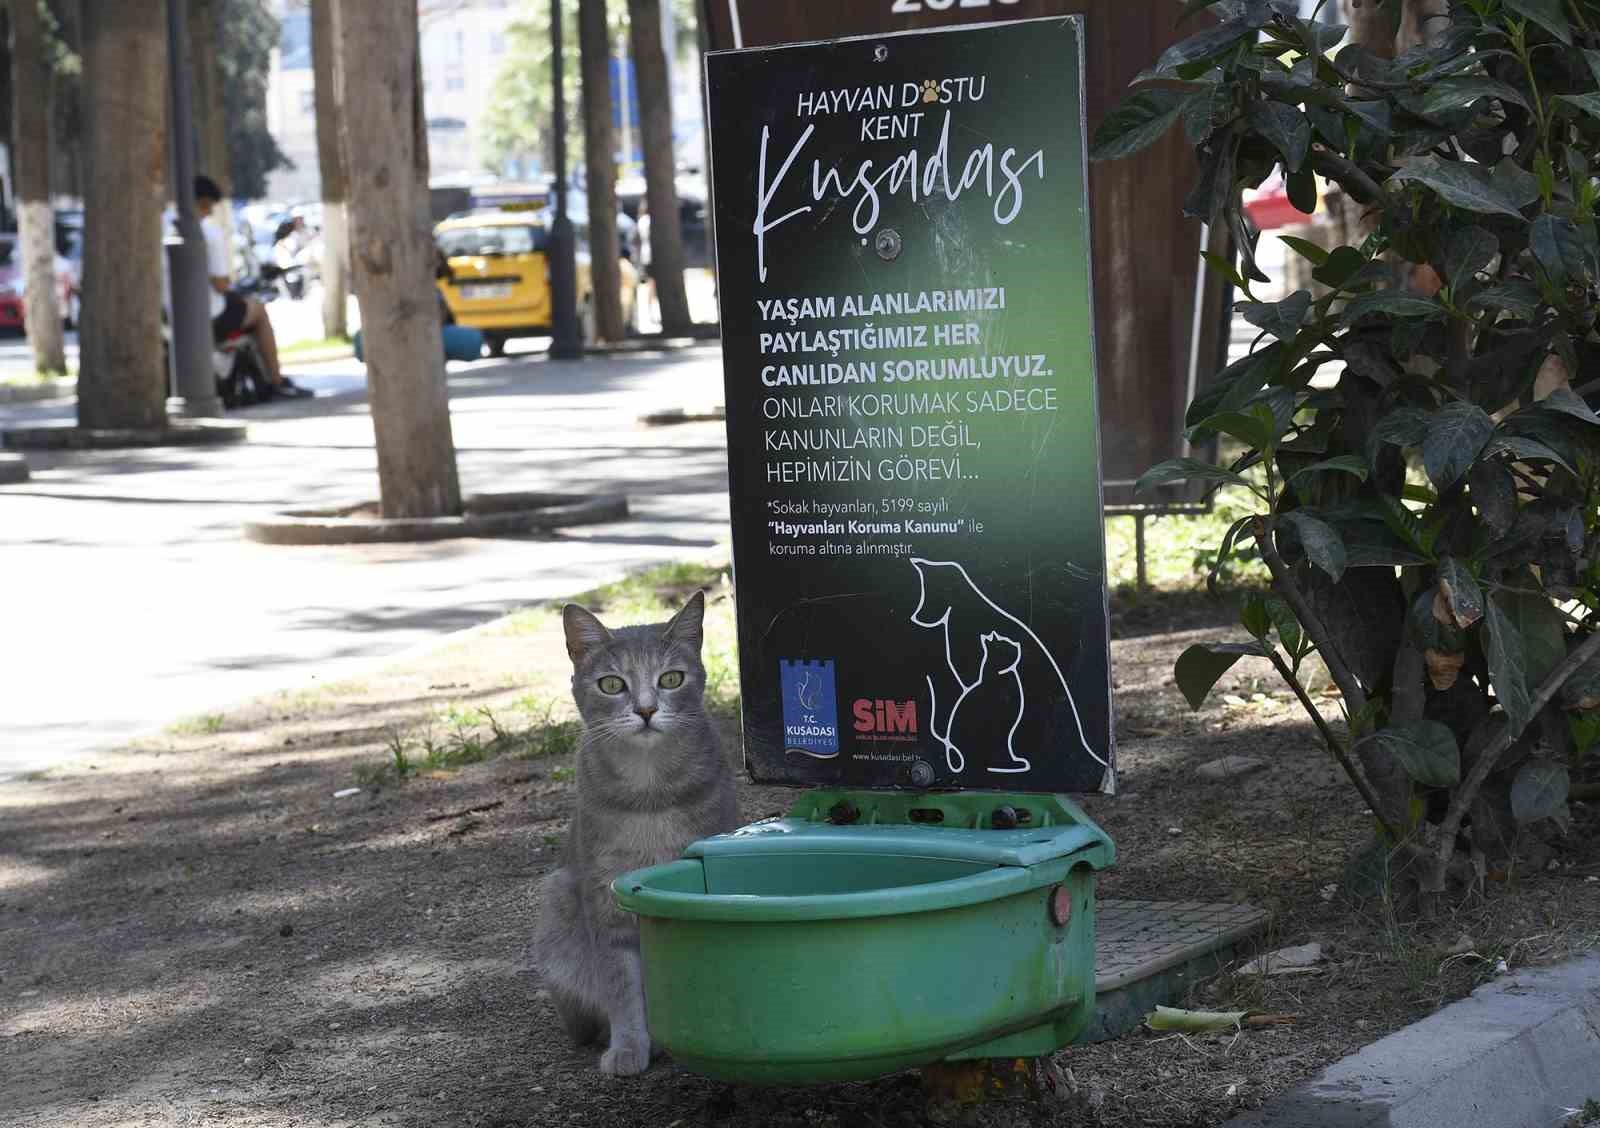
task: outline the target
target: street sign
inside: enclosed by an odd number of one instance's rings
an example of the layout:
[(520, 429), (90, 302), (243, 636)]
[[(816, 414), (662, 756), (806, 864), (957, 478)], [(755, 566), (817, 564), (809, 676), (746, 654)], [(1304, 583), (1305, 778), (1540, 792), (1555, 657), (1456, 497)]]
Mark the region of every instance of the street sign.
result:
[(708, 55), (707, 80), (712, 136), (746, 760), (754, 780), (800, 784), (1059, 791), (1111, 790), (1114, 781), (1082, 100), (1082, 21), (1055, 19)]
[[(1133, 158), (1090, 166), (1095, 299), (1106, 504), (1113, 509), (1135, 502), (1131, 485), (1144, 470), (1164, 459), (1192, 453), (1183, 440), (1183, 413), (1196, 388), (1205, 384), (1225, 362), (1226, 341), (1223, 285), (1200, 270), (1201, 224), (1182, 216), (1183, 202), (1195, 178), (1196, 164), (1181, 130), (1175, 130)], [(1211, 19), (1203, 11), (1179, 28), (1181, 5), (1172, 0), (1112, 4), (1078, 0), (703, 0), (708, 39), (714, 48), (752, 47), (998, 21), (1080, 14), (1086, 15), (1084, 87), (1089, 134), (1126, 94), (1130, 81), (1171, 45)], [(1158, 498), (1141, 494), (1140, 503), (1194, 501), (1199, 494), (1185, 487), (1170, 487)], [(1224, 231), (1208, 233), (1209, 250), (1226, 255), (1229, 245)]]

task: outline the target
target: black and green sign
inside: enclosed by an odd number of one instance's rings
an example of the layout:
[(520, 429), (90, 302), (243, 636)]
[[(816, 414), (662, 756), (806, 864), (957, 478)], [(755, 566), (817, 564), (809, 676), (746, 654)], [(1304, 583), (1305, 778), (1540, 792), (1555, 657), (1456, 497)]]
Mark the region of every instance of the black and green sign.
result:
[(1113, 789), (1104, 557), (1087, 234), (1080, 22), (1071, 17), (711, 55), (707, 56), (747, 764), (756, 780), (793, 783), (1088, 791)]

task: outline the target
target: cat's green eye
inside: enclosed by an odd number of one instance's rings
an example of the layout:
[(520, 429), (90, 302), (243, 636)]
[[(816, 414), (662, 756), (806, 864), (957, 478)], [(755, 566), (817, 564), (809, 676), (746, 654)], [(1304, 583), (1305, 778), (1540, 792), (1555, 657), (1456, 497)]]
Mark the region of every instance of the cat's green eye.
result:
[(660, 676), (658, 683), (660, 688), (669, 690), (679, 688), (684, 683), (685, 677), (683, 671), (667, 671)]
[(622, 693), (626, 688), (626, 683), (621, 677), (614, 675), (608, 675), (599, 679), (598, 687), (604, 694), (615, 695)]

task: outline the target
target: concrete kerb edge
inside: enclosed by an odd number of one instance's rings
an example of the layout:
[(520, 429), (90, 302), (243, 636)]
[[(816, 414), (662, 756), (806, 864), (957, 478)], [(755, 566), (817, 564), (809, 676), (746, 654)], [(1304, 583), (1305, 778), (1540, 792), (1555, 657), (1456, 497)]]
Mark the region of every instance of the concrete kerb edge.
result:
[(0, 447), (12, 450), (93, 450), (217, 445), (241, 442), (247, 438), (247, 427), (243, 422), (232, 420), (174, 418), (163, 428), (81, 428), (76, 426), (46, 425), (14, 427), (0, 431)]
[(369, 508), (372, 502), (325, 508), (288, 510), (243, 524), (246, 539), (271, 545), (341, 545), (418, 542), (471, 537), (507, 537), (545, 530), (611, 522), (628, 518), (629, 508), (626, 496), (528, 493), (477, 494), (464, 499), (465, 515), (455, 517), (391, 519), (352, 516), (355, 512)]
[(21, 455), (8, 453), (0, 453), (0, 485), (7, 484), (15, 484), (28, 481), (30, 477), (29, 467)]
[(1600, 1095), (1600, 953), (1559, 964), (1516, 971), (1337, 1062), (1303, 1085), (1271, 1099), (1262, 1108), (1226, 1121), (1224, 1128), (1432, 1128), (1443, 1125), (1492, 1125), (1496, 1128), (1551, 1128), (1563, 1122), (1566, 1112)]

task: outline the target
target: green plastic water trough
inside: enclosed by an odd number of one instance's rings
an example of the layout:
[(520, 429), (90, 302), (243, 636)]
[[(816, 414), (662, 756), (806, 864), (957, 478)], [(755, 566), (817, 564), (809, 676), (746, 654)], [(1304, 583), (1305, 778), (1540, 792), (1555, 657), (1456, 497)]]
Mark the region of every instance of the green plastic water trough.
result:
[(995, 793), (932, 794), (819, 791), (804, 794), (787, 816), (693, 843), (682, 860), (621, 875), (611, 886), (619, 904), (639, 916), (649, 1029), (653, 1039), (689, 1070), (729, 1081), (785, 1084), (866, 1078), (945, 1059), (1042, 1056), (1074, 1040), (1094, 1011), (1094, 871), (1113, 861), (1113, 843), (1073, 802), (1061, 796)]

